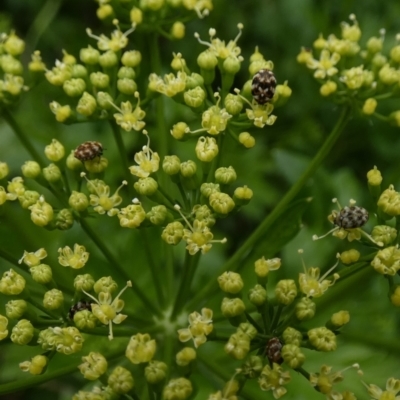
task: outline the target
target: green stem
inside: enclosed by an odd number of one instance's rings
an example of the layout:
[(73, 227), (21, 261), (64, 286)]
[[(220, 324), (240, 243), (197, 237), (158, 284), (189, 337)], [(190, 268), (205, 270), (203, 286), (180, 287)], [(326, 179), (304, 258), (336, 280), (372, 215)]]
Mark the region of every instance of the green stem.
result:
[(183, 275), (181, 280), (179, 289), (176, 297), (174, 306), (173, 311), (171, 317), (172, 321), (185, 306), (190, 292), (190, 287), (197, 267), (200, 259), (200, 251), (192, 257), (187, 250), (185, 254), (185, 259), (183, 267)]
[[(114, 269), (127, 280), (130, 278), (126, 275), (126, 271), (122, 270), (120, 263), (108, 249), (100, 238), (84, 219), (82, 218), (80, 222), (83, 229), (86, 233), (92, 240), (103, 254), (113, 268)], [(142, 290), (136, 283), (134, 280), (131, 280), (132, 288), (136, 294), (142, 301), (147, 308), (156, 315), (160, 316), (160, 310), (157, 309), (147, 297)]]
[(5, 120), (14, 132), (20, 141), (27, 151), (38, 164), (42, 167), (46, 165), (42, 158), (33, 146), (25, 133), (18, 124), (8, 109), (4, 108), (2, 110), (2, 114)]
[(121, 131), (119, 127), (115, 122), (114, 120), (109, 120), (112, 129), (115, 141), (116, 142), (121, 161), (122, 161), (123, 175), (125, 175), (129, 169), (129, 163), (127, 158), (127, 154), (124, 143), (122, 138)]
[[(218, 272), (218, 276), (224, 271), (230, 270), (234, 271), (240, 268), (244, 263), (241, 262), (243, 257), (247, 256), (256, 243), (272, 225), (282, 214), (288, 205), (300, 191), (308, 180), (315, 172), (324, 159), (328, 156), (332, 148), (340, 136), (351, 115), (351, 108), (347, 107), (342, 110), (342, 112), (334, 128), (314, 158), (299, 179), (285, 195), (271, 213), (266, 217), (252, 234), (243, 244), (223, 266)], [(208, 298), (213, 294), (218, 291), (218, 286), (215, 280), (210, 280), (208, 284), (194, 296), (188, 305), (188, 309), (192, 308), (196, 305), (203, 299)]]

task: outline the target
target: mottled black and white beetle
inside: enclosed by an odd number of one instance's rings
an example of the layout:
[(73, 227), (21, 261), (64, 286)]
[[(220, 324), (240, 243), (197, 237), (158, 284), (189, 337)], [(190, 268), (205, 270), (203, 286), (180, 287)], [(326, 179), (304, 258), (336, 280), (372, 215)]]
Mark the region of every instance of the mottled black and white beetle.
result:
[(258, 104), (262, 105), (270, 101), (274, 97), (275, 90), (277, 83), (275, 76), (271, 70), (267, 69), (261, 69), (253, 76), (251, 88), (251, 92), (254, 99)]

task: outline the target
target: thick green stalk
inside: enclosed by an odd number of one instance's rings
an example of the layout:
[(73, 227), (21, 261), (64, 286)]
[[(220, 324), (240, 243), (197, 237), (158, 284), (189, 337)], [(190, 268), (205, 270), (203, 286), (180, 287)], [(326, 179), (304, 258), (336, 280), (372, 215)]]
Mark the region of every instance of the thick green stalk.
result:
[[(254, 232), (222, 267), (218, 273), (218, 275), (224, 271), (231, 270), (235, 270), (240, 267), (242, 259), (247, 255), (262, 236), (282, 214), (289, 203), (293, 200), (320, 165), (327, 156), (338, 139), (351, 115), (351, 109), (347, 107), (342, 110), (342, 112), (334, 128), (314, 158), (298, 180), (286, 194), (270, 214), (265, 218)], [(208, 284), (194, 296), (188, 305), (188, 309), (191, 309), (203, 299), (218, 291), (217, 280), (210, 280)]]
[(5, 120), (11, 128), (22, 144), (27, 151), (38, 164), (42, 167), (46, 165), (42, 158), (33, 146), (28, 137), (18, 124), (10, 112), (6, 108), (2, 108), (1, 114)]

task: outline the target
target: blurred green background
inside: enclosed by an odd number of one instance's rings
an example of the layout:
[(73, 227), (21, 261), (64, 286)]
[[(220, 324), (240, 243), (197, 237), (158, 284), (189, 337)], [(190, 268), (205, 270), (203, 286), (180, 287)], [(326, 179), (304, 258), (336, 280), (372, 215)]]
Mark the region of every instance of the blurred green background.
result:
[[(229, 244), (215, 247), (203, 260), (196, 283), (199, 288), (213, 276), (213, 271), (239, 246), (297, 179), (322, 144), (338, 118), (339, 108), (319, 95), (319, 87), (307, 70), (295, 61), (301, 46), (310, 47), (319, 33), (340, 35), (340, 22), (348, 20), (349, 13), (355, 13), (363, 33), (362, 44), (371, 36), (378, 36), (381, 28), (387, 29), (385, 47), (390, 48), (400, 27), (400, 2), (371, 0), (320, 1), (316, 0), (214, 0), (214, 11), (205, 20), (195, 20), (188, 24), (185, 40), (175, 42), (161, 41), (162, 59), (167, 73), (173, 51), (182, 53), (190, 68), (196, 70), (196, 55), (204, 49), (193, 37), (194, 32), (199, 32), (203, 40), (207, 40), (209, 27), (216, 28), (218, 37), (227, 41), (237, 36), (237, 23), (242, 22), (245, 28), (238, 44), (246, 61), (257, 46), (265, 58), (273, 61), (278, 82), (288, 81), (294, 93), (287, 104), (275, 112), (278, 118), (274, 126), (255, 131), (257, 146), (247, 153), (241, 152), (241, 162), (237, 163), (238, 146), (233, 146), (223, 159), (226, 166), (233, 165), (238, 175), (238, 185), (246, 184), (254, 190), (254, 199), (239, 215), (219, 222), (216, 237), (229, 236)], [(334, 263), (336, 253), (347, 248), (347, 244), (331, 238), (316, 242), (311, 241), (312, 234), (323, 234), (331, 228), (326, 218), (332, 208), (331, 198), (337, 197), (343, 206), (352, 198), (368, 209), (372, 204), (366, 184), (366, 173), (376, 164), (384, 176), (383, 188), (391, 184), (400, 187), (400, 130), (378, 120), (354, 117), (324, 164), (298, 197), (313, 196), (313, 201), (305, 212), (300, 233), (280, 252), (284, 267), (279, 276), (296, 278), (302, 267), (296, 250), (303, 247), (306, 265), (326, 268)], [(323, 362), (340, 368), (358, 361), (365, 372), (364, 381), (383, 385), (388, 377), (398, 373), (400, 348), (394, 339), (400, 334), (399, 313), (387, 300), (387, 289), (383, 277), (369, 273), (357, 287), (340, 287), (340, 302), (334, 288), (323, 304), (326, 309), (321, 324), (331, 312), (349, 309), (353, 320), (339, 340), (339, 350), (332, 354), (307, 354), (307, 368), (315, 373)], [(24, 58), (27, 63), (33, 50), (40, 49), (48, 68), (62, 57), (62, 48), (75, 55), (90, 42), (84, 30), (89, 26), (96, 32), (102, 32), (102, 25), (95, 16), (96, 2), (89, 0), (46, 1), (42, 0), (1, 0), (0, 5), (0, 32), (13, 29), (28, 43)], [(116, 189), (123, 177), (123, 172), (117, 162), (116, 148), (108, 125), (97, 123), (64, 126), (56, 122), (48, 107), (49, 101), (56, 100), (60, 93), (44, 81), (25, 96), (21, 103), (13, 112), (20, 125), (28, 131), (39, 152), (53, 137), (61, 141), (69, 151), (85, 140), (100, 140), (107, 150), (107, 157), (113, 161), (106, 180), (113, 183), (112, 190)], [(107, 263), (76, 226), (69, 232), (48, 232), (30, 223), (28, 213), (15, 205), (0, 217), (0, 245), (18, 259), (25, 250), (32, 251), (44, 246), (55, 265), (58, 247), (77, 242), (85, 244), (95, 262), (88, 268), (108, 270)], [(128, 230), (121, 230), (116, 219), (100, 218), (92, 224), (122, 261), (125, 269), (138, 270), (146, 258), (140, 233)], [(54, 381), (23, 393), (0, 397), (6, 399), (34, 399), (48, 395), (55, 399), (68, 399), (81, 385), (81, 377), (77, 373), (66, 381)], [(0, 122), (0, 159), (10, 165), (12, 177), (20, 175), (20, 165), (30, 158), (5, 123)], [(18, 369), (18, 363), (29, 356), (30, 352), (22, 348), (12, 352), (0, 352), (0, 382), (26, 378)], [(320, 399), (324, 397), (305, 385), (302, 377), (294, 375), (286, 399)], [(187, 115), (171, 101), (166, 101), (166, 119), (168, 128)], [(186, 159), (191, 157), (193, 144), (172, 143), (170, 151)], [(124, 139), (132, 155), (144, 145), (132, 132), (125, 135)], [(221, 381), (207, 377), (198, 383), (200, 390), (198, 398), (206, 398), (210, 383)], [(364, 390), (354, 372), (345, 381), (358, 394)], [(245, 64), (235, 80), (239, 88), (250, 77)], [(383, 114), (400, 108), (400, 103), (397, 99), (381, 110)], [(249, 260), (246, 276), (249, 288), (255, 281), (251, 272), (253, 260)], [(145, 43), (136, 43), (134, 33), (130, 38), (131, 45), (145, 53)], [(151, 277), (141, 273), (137, 276), (138, 283), (146, 285)], [(268, 251), (268, 241), (259, 244), (261, 254)], [(0, 272), (10, 268), (6, 261), (0, 261)], [(155, 240), (159, 232), (156, 228), (147, 238)], [(139, 86), (145, 87), (147, 78), (143, 76)], [(272, 398), (271, 393), (259, 394), (264, 398)], [(152, 121), (150, 117), (147, 129), (151, 132)], [(65, 272), (58, 271), (60, 279)], [(211, 350), (203, 350), (205, 355)]]

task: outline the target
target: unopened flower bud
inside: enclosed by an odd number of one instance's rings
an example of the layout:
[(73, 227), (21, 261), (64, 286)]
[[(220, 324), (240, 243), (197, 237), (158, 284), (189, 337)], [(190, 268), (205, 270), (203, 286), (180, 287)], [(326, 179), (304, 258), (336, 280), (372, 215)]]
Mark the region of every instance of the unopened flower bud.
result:
[(101, 54), (99, 58), (99, 63), (101, 67), (107, 69), (107, 68), (111, 68), (117, 65), (119, 61), (119, 60), (115, 52), (111, 50), (107, 50), (107, 51)]
[(221, 184), (228, 185), (232, 183), (237, 179), (237, 175), (233, 167), (229, 166), (228, 168), (225, 167), (221, 167), (216, 170), (214, 175), (215, 177), (216, 182)]
[(93, 278), (90, 274), (84, 274), (80, 275), (77, 275), (74, 280), (74, 287), (76, 291), (82, 291), (84, 290), (88, 292), (91, 291), (95, 282)]
[(66, 208), (63, 208), (57, 212), (55, 216), (54, 223), (57, 229), (62, 230), (69, 230), (67, 229), (73, 228), (72, 227), (74, 223), (74, 217), (70, 209)]
[(224, 298), (221, 305), (221, 310), (223, 315), (228, 318), (239, 316), (244, 313), (245, 309), (245, 305), (244, 303), (241, 299), (237, 298)]
[(265, 303), (268, 298), (267, 292), (264, 287), (258, 284), (254, 286), (255, 287), (250, 289), (248, 296), (251, 303), (259, 307), (260, 306)]
[(38, 176), (39, 176), (41, 172), (41, 168), (39, 164), (35, 161), (26, 161), (22, 166), (21, 168), (23, 176), (27, 178), (31, 178), (34, 179)]
[(170, 132), (173, 137), (178, 140), (183, 140), (185, 137), (185, 135), (189, 135), (190, 131), (190, 130), (187, 124), (183, 122), (179, 122), (173, 126)]
[(19, 294), (24, 290), (26, 282), (24, 278), (12, 269), (4, 272), (0, 281), (0, 293), (7, 295), (15, 295)]
[(122, 64), (126, 67), (134, 68), (135, 67), (139, 65), (142, 59), (141, 53), (139, 51), (135, 50), (130, 50), (132, 51), (127, 51), (123, 53), (121, 60)]
[(117, 80), (117, 88), (120, 93), (127, 95), (134, 95), (134, 94), (137, 90), (137, 86), (136, 82), (132, 79), (126, 78), (122, 78)]
[(96, 9), (96, 14), (99, 19), (102, 20), (106, 19), (114, 15), (114, 11), (111, 5), (109, 4), (101, 4), (97, 10)]
[(121, 366), (116, 366), (109, 376), (107, 382), (112, 391), (120, 395), (125, 394), (132, 390), (134, 386), (134, 380), (131, 372), (127, 369)]
[(136, 182), (134, 184), (134, 188), (138, 193), (139, 194), (145, 196), (151, 196), (153, 195), (157, 192), (158, 188), (158, 184), (156, 180), (151, 177), (147, 177), (145, 178), (141, 178)]
[(43, 176), (47, 181), (53, 183), (59, 181), (61, 178), (61, 172), (60, 168), (56, 165), (52, 163), (50, 164), (42, 170)]
[(123, 66), (118, 71), (117, 75), (119, 79), (127, 78), (130, 79), (135, 79), (136, 75), (134, 68)]
[(223, 61), (222, 66), (222, 67), (225, 73), (233, 75), (237, 73), (240, 70), (241, 64), (240, 60), (236, 57), (229, 56)]
[(203, 162), (210, 162), (217, 156), (219, 151), (217, 143), (215, 139), (216, 138), (200, 136), (198, 140), (195, 149), (196, 155), (199, 160)]
[(83, 356), (82, 359), (83, 363), (78, 366), (79, 370), (83, 375), (85, 379), (92, 380), (96, 380), (107, 371), (107, 361), (103, 355), (97, 352), (90, 352), (87, 356)]
[(64, 157), (65, 153), (65, 151), (64, 147), (58, 140), (54, 139), (52, 139), (52, 143), (51, 144), (46, 146), (44, 151), (47, 158), (51, 161), (56, 162), (60, 160)]
[[(105, 89), (109, 86), (110, 80), (109, 76), (108, 75), (101, 72), (94, 72), (90, 74), (90, 81), (92, 85), (98, 89)], [(84, 92), (82, 91), (81, 95)]]
[(350, 250), (342, 252), (340, 255), (340, 261), (344, 264), (352, 264), (356, 262), (357, 262), (360, 257), (360, 253), (358, 250), (354, 249), (350, 249)]
[(213, 192), (209, 197), (209, 202), (212, 209), (216, 212), (220, 214), (226, 215), (227, 214), (233, 210), (235, 206), (235, 204), (233, 200), (228, 194), (220, 192)]
[(44, 295), (43, 304), (45, 308), (51, 310), (55, 310), (61, 307), (63, 304), (64, 299), (62, 291), (61, 291), (57, 289), (52, 289), (44, 293)]
[(182, 39), (185, 35), (185, 26), (182, 22), (178, 21), (176, 21), (172, 26), (170, 31), (173, 38), (176, 39)]
[(305, 355), (303, 354), (298, 346), (293, 344), (286, 344), (282, 347), (281, 351), (281, 355), (285, 362), (290, 368), (295, 369), (301, 367), (305, 360)]
[(77, 97), (82, 95), (86, 88), (86, 84), (84, 80), (81, 78), (71, 78), (73, 79), (66, 80), (63, 84), (63, 89), (66, 94), (71, 97)]
[(163, 205), (153, 206), (152, 209), (146, 214), (146, 218), (154, 225), (159, 225), (157, 226), (163, 225), (168, 216), (169, 216), (167, 208)]
[(45, 370), (46, 365), (47, 367), (48, 360), (46, 356), (42, 355), (36, 355), (30, 360), (32, 361), (26, 361), (19, 364), (19, 368), (24, 372), (28, 372), (33, 375), (38, 375), (42, 374)]
[(383, 39), (380, 37), (372, 37), (369, 39), (368, 40), (366, 45), (368, 52), (373, 54), (381, 51), (383, 46)]
[(249, 203), (253, 196), (253, 191), (249, 188), (246, 186), (242, 186), (244, 187), (238, 187), (235, 189), (233, 198), (235, 202), (235, 204), (240, 205), (245, 205)]
[(2, 315), (0, 315), (0, 341), (6, 338), (7, 337), (9, 332), (7, 328), (8, 324), (8, 319)]
[(390, 56), (393, 61), (397, 63), (400, 63), (400, 45), (397, 45), (393, 47), (390, 52)]
[(373, 238), (375, 242), (380, 243), (381, 243), (385, 246), (390, 245), (396, 239), (397, 235), (397, 230), (394, 228), (387, 225), (376, 225), (373, 229), (371, 233), (371, 237)]
[(330, 330), (325, 327), (321, 327), (319, 328), (314, 328), (308, 331), (308, 336), (309, 340), (313, 347), (320, 351), (323, 351), (327, 352), (336, 350), (337, 346), (336, 337), (334, 333)]
[(200, 188), (201, 195), (207, 198), (209, 198), (212, 193), (216, 192), (220, 192), (220, 186), (219, 184), (211, 183), (203, 183)]
[(63, 106), (58, 103), (54, 101), (49, 104), (51, 112), (55, 115), (56, 121), (60, 122), (64, 122), (69, 118), (70, 118), (72, 114), (72, 110), (70, 106), (68, 105)]
[(297, 289), (295, 281), (291, 279), (287, 279), (283, 280), (279, 280), (275, 288), (275, 295), (278, 301), (282, 304), (287, 305), (291, 304), (297, 295)]
[(315, 304), (311, 299), (307, 297), (302, 297), (296, 304), (295, 309), (296, 317), (300, 320), (307, 320), (313, 318), (315, 314), (316, 309), (316, 305)]
[(30, 268), (30, 272), (33, 280), (41, 284), (45, 285), (51, 282), (52, 278), (52, 271), (50, 266), (46, 264), (40, 264), (38, 265)]
[(197, 167), (196, 163), (192, 160), (187, 160), (189, 161), (182, 162), (180, 165), (180, 169), (182, 176), (186, 178), (190, 178), (196, 175)]
[(213, 52), (209, 50), (205, 50), (198, 55), (197, 62), (198, 66), (203, 70), (214, 70), (218, 63), (218, 59), (217, 58)]
[(125, 354), (128, 359), (134, 364), (145, 363), (150, 361), (153, 357), (156, 350), (156, 343), (154, 339), (151, 339), (150, 335), (146, 333), (144, 334), (138, 333), (130, 338)]
[(17, 322), (17, 324), (13, 327), (12, 332), (10, 337), (12, 342), (19, 345), (25, 345), (29, 343), (32, 339), (34, 335), (34, 327), (30, 321), (26, 319), (22, 319)]
[(275, 258), (266, 260), (263, 256), (261, 259), (256, 260), (255, 265), (255, 272), (258, 277), (263, 278), (267, 276), (269, 272), (269, 271), (273, 271), (279, 269), (281, 265), (281, 261), (280, 258)]
[(366, 115), (370, 115), (374, 114), (375, 111), (378, 103), (377, 104), (377, 100), (373, 98), (368, 98), (364, 103), (362, 108), (362, 112)]
[(84, 165), (87, 171), (91, 173), (101, 173), (105, 171), (105, 170), (108, 166), (108, 159), (103, 156), (90, 160), (85, 160)]
[(263, 363), (261, 358), (262, 357), (254, 355), (250, 355), (246, 360), (241, 367), (242, 373), (246, 378), (251, 379), (257, 378), (260, 374), (261, 371), (263, 367)]
[(107, 277), (103, 277), (97, 280), (94, 284), (93, 289), (97, 294), (101, 292), (103, 292), (111, 294), (115, 292), (117, 290), (118, 286), (116, 282), (109, 276)]
[(85, 210), (86, 210), (89, 205), (89, 201), (86, 195), (83, 193), (75, 191), (72, 191), (71, 195), (70, 195), (68, 203), (69, 203), (70, 207), (76, 211), (81, 212)]
[(86, 117), (88, 117), (92, 115), (95, 111), (97, 107), (96, 99), (90, 94), (88, 92), (84, 92), (82, 96), (79, 100), (76, 108), (77, 112)]
[(45, 226), (51, 222), (53, 218), (54, 214), (53, 208), (50, 204), (46, 203), (42, 196), (36, 203), (29, 207), (31, 214), (31, 219), (34, 224), (41, 227)]
[(89, 330), (94, 329), (97, 325), (98, 327), (98, 320), (94, 314), (91, 311), (87, 310), (83, 310), (81, 311), (77, 311), (73, 317), (73, 321), (76, 327), (81, 330)]
[(18, 300), (12, 300), (8, 301), (5, 305), (6, 316), (10, 319), (21, 319), (22, 317), (25, 313), (27, 311), (28, 305), (26, 301), (21, 299), (16, 299)]
[(180, 366), (185, 366), (189, 365), (192, 361), (196, 359), (196, 350), (190, 347), (186, 347), (179, 351), (176, 355), (176, 363)]
[(98, 63), (100, 55), (100, 52), (96, 49), (95, 49), (90, 46), (88, 48), (84, 48), (80, 50), (80, 60), (84, 63), (90, 65), (94, 65)]
[(248, 132), (241, 132), (239, 135), (239, 142), (246, 148), (250, 148), (254, 147), (255, 143), (255, 138)]
[(390, 216), (396, 216), (400, 215), (400, 193), (394, 190), (393, 185), (390, 185), (389, 188), (382, 192), (381, 196), (378, 200), (377, 204), (380, 210), (381, 210), (385, 213)]
[(285, 344), (292, 344), (297, 346), (300, 347), (303, 338), (302, 333), (291, 327), (289, 327), (284, 330), (282, 336)]
[(82, 169), (82, 162), (76, 158), (75, 158), (74, 154), (74, 150), (72, 150), (68, 156), (66, 160), (66, 167), (72, 170), (77, 170)]
[(205, 91), (199, 86), (196, 87), (188, 90), (184, 92), (184, 100), (185, 102), (189, 107), (196, 108), (200, 107), (204, 102), (206, 95)]
[(165, 156), (163, 162), (162, 167), (165, 173), (169, 175), (175, 175), (179, 173), (180, 171), (180, 167), (181, 163), (179, 157), (175, 155), (171, 155), (173, 156)]
[(227, 112), (231, 115), (239, 115), (243, 108), (243, 100), (237, 95), (229, 93), (230, 94), (227, 94), (224, 100), (224, 104)]
[(394, 290), (392, 294), (390, 295), (390, 299), (392, 304), (397, 307), (400, 307), (400, 285), (397, 285)]
[(79, 78), (86, 79), (88, 75), (88, 71), (87, 71), (86, 67), (81, 64), (75, 64), (73, 65), (72, 66), (72, 77), (75, 78)]
[(350, 315), (348, 311), (340, 311), (338, 312), (333, 314), (330, 320), (330, 322), (334, 328), (339, 328), (346, 324), (350, 321)]
[(177, 245), (182, 240), (184, 232), (184, 227), (181, 222), (177, 221), (168, 224), (164, 229), (161, 235), (162, 239), (167, 243), (173, 245)]
[(218, 277), (218, 282), (219, 286), (224, 292), (228, 293), (235, 294), (239, 293), (242, 289), (244, 284), (240, 274), (234, 272), (228, 271), (227, 271)]
[(167, 375), (168, 369), (167, 364), (161, 361), (151, 360), (145, 368), (144, 373), (147, 382), (151, 384), (156, 384), (161, 382), (164, 381)]
[(234, 358), (239, 360), (244, 359), (247, 355), (250, 349), (250, 340), (248, 336), (240, 333), (235, 333), (230, 336), (228, 341), (224, 347), (225, 352), (230, 355)]
[(192, 393), (193, 389), (191, 382), (187, 379), (182, 377), (180, 378), (172, 379), (164, 386), (163, 393), (163, 400), (185, 400), (189, 398)]
[(378, 251), (371, 263), (371, 264), (377, 272), (383, 275), (387, 275), (392, 276), (396, 275), (400, 268), (400, 249), (396, 246), (390, 246)]
[(322, 85), (321, 84), (320, 90), (320, 94), (325, 97), (330, 95), (335, 92), (336, 92), (337, 88), (337, 86), (336, 82), (329, 80)]

